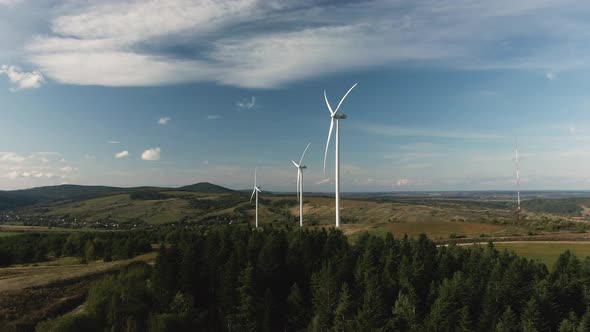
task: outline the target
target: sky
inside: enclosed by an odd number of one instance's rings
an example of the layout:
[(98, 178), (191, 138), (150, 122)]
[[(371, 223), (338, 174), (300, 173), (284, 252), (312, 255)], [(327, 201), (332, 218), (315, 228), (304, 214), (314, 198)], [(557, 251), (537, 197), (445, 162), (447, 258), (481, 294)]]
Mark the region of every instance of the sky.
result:
[(515, 145), (518, 140), (522, 190), (590, 190), (590, 4), (583, 1), (553, 0), (374, 0), (370, 1), (200, 0), (137, 1), (29, 0), (0, 0), (0, 189), (4, 190), (70, 183), (121, 186), (179, 186), (206, 181), (236, 189), (252, 188), (254, 168), (258, 167), (258, 183), (264, 190), (295, 191), (297, 171), (290, 160), (298, 160), (308, 142), (312, 142), (305, 160), (304, 191), (329, 192), (334, 190), (334, 143), (330, 147), (325, 175), (323, 163), (330, 118), (323, 94), (324, 90), (334, 107), (353, 84), (359, 83), (340, 107), (349, 117), (341, 122), (341, 186), (343, 191), (513, 190), (515, 186)]

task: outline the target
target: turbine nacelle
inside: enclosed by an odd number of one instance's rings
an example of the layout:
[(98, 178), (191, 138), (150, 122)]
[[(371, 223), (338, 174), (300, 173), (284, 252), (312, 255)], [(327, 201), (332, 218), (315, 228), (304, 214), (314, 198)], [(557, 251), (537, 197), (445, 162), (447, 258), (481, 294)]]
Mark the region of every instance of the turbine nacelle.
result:
[(347, 114), (346, 113), (343, 113), (339, 114), (335, 114), (331, 116), (334, 119), (345, 119), (347, 118)]

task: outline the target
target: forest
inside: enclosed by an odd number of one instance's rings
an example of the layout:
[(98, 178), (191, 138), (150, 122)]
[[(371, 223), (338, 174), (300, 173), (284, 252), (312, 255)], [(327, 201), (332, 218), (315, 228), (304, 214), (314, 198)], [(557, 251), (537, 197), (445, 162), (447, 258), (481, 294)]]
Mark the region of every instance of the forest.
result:
[(155, 236), (153, 232), (141, 231), (123, 231), (121, 232), (82, 232), (60, 233), (25, 233), (0, 239), (0, 267), (15, 264), (42, 262), (52, 258), (67, 256), (79, 257), (86, 261), (102, 260), (107, 261), (131, 258), (138, 254), (151, 251), (151, 245)]
[(334, 229), (306, 230), (283, 228), (268, 228), (256, 230), (240, 226), (227, 226), (170, 233), (162, 244), (154, 267), (139, 263), (99, 281), (90, 290), (84, 312), (46, 321), (38, 325), (37, 331), (359, 331), (590, 331), (590, 258), (580, 259), (568, 251), (563, 253), (551, 269), (540, 263), (495, 249), (493, 245), (464, 247), (454, 245), (438, 246), (423, 235), (414, 239), (376, 236), (365, 234), (352, 243), (339, 231)]

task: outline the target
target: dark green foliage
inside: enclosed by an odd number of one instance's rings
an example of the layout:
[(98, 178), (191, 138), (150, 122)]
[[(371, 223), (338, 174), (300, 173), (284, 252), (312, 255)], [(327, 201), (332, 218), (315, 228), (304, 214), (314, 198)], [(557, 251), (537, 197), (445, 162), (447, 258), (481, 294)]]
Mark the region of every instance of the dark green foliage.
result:
[(137, 191), (133, 192), (129, 195), (130, 199), (135, 200), (161, 200), (169, 198), (171, 198), (167, 195), (159, 191), (151, 190), (140, 190), (142, 191)]
[(57, 319), (45, 321), (40, 323), (36, 326), (35, 331), (40, 332), (45, 332), (49, 331), (54, 332), (77, 332), (81, 331), (90, 332), (98, 332), (100, 331), (93, 319), (89, 315), (85, 314), (75, 314), (63, 316)]
[[(522, 331), (590, 331), (590, 258), (582, 261), (568, 251), (560, 256), (551, 274), (544, 265), (508, 252), (496, 250), (493, 245), (466, 248), (457, 246), (438, 247), (424, 236), (414, 239), (379, 238), (368, 234), (359, 237), (356, 245), (350, 245), (341, 232), (334, 230), (308, 230), (267, 227), (254, 231), (248, 227), (234, 226), (206, 227), (160, 235), (159, 240), (165, 240), (152, 271), (147, 267), (106, 278), (91, 289), (88, 301), (88, 314), (101, 330), (176, 331), (491, 331), (501, 332)], [(111, 247), (115, 256), (117, 241), (127, 248), (135, 248), (140, 238), (129, 232), (127, 239), (80, 235), (80, 246), (89, 250), (93, 245), (96, 257), (100, 257)], [(78, 244), (77, 236), (61, 239), (75, 248)]]
[(575, 216), (580, 214), (582, 210), (581, 204), (587, 202), (588, 200), (584, 198), (565, 198), (563, 199), (536, 199), (526, 200), (522, 202), (523, 208), (528, 211), (540, 213), (548, 213), (564, 215), (568, 215)]
[(150, 273), (149, 267), (142, 263), (138, 263), (127, 268), (124, 272), (117, 276), (110, 276), (103, 279), (91, 288), (88, 296), (86, 310), (91, 318), (102, 327), (109, 327), (110, 330), (121, 331), (129, 330), (136, 331), (144, 331), (147, 324), (147, 320), (152, 301), (151, 296), (146, 286), (146, 281)]
[(495, 332), (515, 332), (519, 331), (519, 325), (518, 318), (512, 310), (510, 306), (507, 306), (499, 320), (496, 326)]
[(304, 301), (303, 295), (300, 290), (299, 286), (295, 283), (290, 289), (290, 293), (287, 299), (287, 331), (301, 331), (305, 329), (307, 319), (307, 315), (306, 304)]
[(61, 233), (25, 233), (14, 236), (0, 238), (0, 266), (43, 261), (52, 258), (57, 258), (63, 256), (76, 256), (89, 261), (103, 259), (107, 261), (115, 259), (128, 259), (138, 254), (152, 251), (151, 246), (153, 235), (148, 232), (134, 231), (123, 231), (121, 232), (83, 232)]
[(238, 306), (236, 312), (236, 324), (239, 330), (247, 332), (251, 331), (253, 332), (257, 330), (257, 319), (254, 278), (254, 271), (252, 266), (248, 265), (242, 272), (239, 279), (240, 286), (238, 291), (239, 295), (238, 300)]
[(334, 323), (332, 329), (332, 331), (336, 332), (341, 331), (349, 331), (353, 330), (354, 326), (353, 324), (354, 320), (354, 310), (353, 303), (348, 285), (344, 283), (340, 292), (339, 297), (339, 301), (334, 314)]
[(196, 184), (180, 187), (179, 189), (183, 190), (190, 191), (205, 193), (231, 193), (236, 191), (217, 185), (206, 182), (202, 182)]

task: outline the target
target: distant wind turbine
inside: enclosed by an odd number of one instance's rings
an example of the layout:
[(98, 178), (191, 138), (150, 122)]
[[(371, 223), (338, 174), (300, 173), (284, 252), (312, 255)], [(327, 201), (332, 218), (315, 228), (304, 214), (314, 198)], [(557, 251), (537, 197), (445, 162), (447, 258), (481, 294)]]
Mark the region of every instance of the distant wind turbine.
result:
[(515, 152), (516, 150), (515, 159), (516, 176), (517, 192), (517, 218), (519, 218), (521, 212), (520, 193), (520, 185), (519, 164), (518, 147), (518, 143), (516, 139), (515, 138)]
[(305, 154), (311, 143), (308, 143), (302, 155), (299, 163), (296, 163), (296, 162), (292, 160), (292, 162), (295, 166), (297, 169), (297, 195), (300, 205), (300, 227), (304, 226), (303, 225), (303, 170), (307, 168), (303, 163), (303, 161)]
[(334, 126), (334, 122), (336, 123), (335, 146), (335, 199), (336, 209), (335, 213), (336, 223), (336, 227), (340, 227), (340, 176), (339, 172), (340, 168), (340, 158), (339, 151), (340, 153), (339, 138), (339, 119), (346, 119), (347, 115), (345, 113), (337, 114), (343, 102), (348, 95), (357, 85), (356, 82), (346, 93), (342, 98), (339, 103), (335, 110), (333, 110), (328, 100), (325, 89), (324, 92), (325, 101), (331, 116), (330, 127), (325, 151), (324, 166), (324, 173), (325, 175), (326, 162), (329, 144), (332, 132)]
[(251, 196), (250, 203), (252, 203), (252, 200), (255, 194), (256, 198), (255, 205), (256, 205), (255, 220), (255, 227), (258, 228), (258, 194), (261, 193), (261, 188), (257, 186), (257, 170), (255, 167), (255, 174), (253, 191)]

